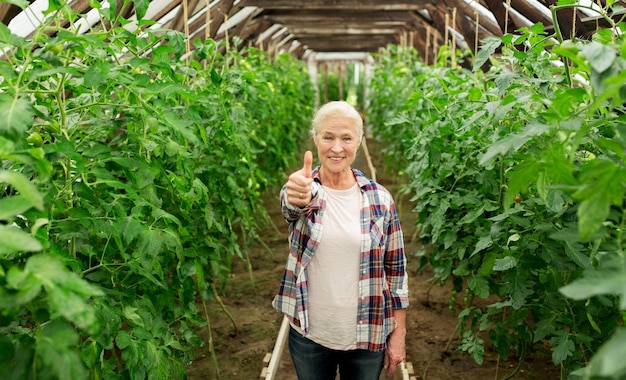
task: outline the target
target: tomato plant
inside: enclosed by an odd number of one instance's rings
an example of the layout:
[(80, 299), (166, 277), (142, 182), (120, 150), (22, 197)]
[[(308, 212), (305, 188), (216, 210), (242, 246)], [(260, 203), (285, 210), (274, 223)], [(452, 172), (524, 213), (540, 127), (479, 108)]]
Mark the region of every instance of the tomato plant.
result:
[[(271, 57), (255, 48), (226, 50), (223, 43), (210, 40), (193, 42), (195, 49), (187, 56), (184, 34), (143, 28), (133, 32), (122, 27), (130, 21), (121, 19), (114, 8), (100, 10), (112, 27), (83, 34), (59, 27), (66, 20), (74, 21), (81, 16), (56, 2), (51, 2), (44, 22), (29, 39), (13, 36), (6, 26), (0, 24), (0, 42), (7, 58), (0, 63), (0, 114), (5, 122), (0, 130), (0, 330), (0, 372), (11, 378), (39, 377), (68, 378), (185, 378), (185, 367), (193, 358), (193, 347), (205, 345), (197, 331), (209, 323), (197, 306), (199, 302), (221, 308), (219, 298), (234, 259), (245, 259), (245, 251), (266, 216), (260, 200), (263, 191), (279, 187), (286, 168), (294, 165), (292, 152), (307, 135), (314, 94), (310, 80), (302, 63), (287, 56)], [(148, 3), (135, 2), (138, 15), (144, 14)]]
[[(553, 362), (572, 376), (621, 378), (626, 373), (623, 358), (625, 253), (624, 242), (626, 183), (626, 143), (623, 119), (623, 38), (610, 30), (598, 32), (591, 41), (562, 41), (548, 38), (539, 24), (483, 43), (483, 49), (475, 58), (476, 69), (489, 59), (493, 67), (486, 73), (458, 68), (426, 67), (411, 59), (398, 63), (396, 58), (381, 61), (375, 73), (371, 102), (376, 126), (375, 135), (390, 141), (391, 153), (409, 179), (406, 190), (413, 198), (421, 236), (425, 245), (419, 265), (432, 265), (436, 283), (453, 282), (455, 291), (467, 290), (468, 306), (459, 313), (460, 350), (468, 352), (478, 363), (482, 363), (486, 335), (502, 358), (515, 351), (522, 361), (527, 351), (550, 347)], [(477, 300), (495, 297), (497, 301), (478, 307)], [(493, 54), (499, 47), (503, 54), (497, 58)], [(403, 90), (409, 82), (413, 91)]]

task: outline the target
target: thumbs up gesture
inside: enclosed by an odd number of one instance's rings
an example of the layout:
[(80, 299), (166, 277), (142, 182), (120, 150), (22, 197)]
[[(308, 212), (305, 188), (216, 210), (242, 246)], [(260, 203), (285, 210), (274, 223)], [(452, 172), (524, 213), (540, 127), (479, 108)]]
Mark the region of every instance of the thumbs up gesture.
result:
[(313, 158), (311, 151), (306, 151), (304, 155), (304, 163), (303, 168), (295, 172), (290, 175), (286, 184), (287, 192), (287, 199), (290, 204), (302, 207), (306, 206), (312, 200), (312, 195), (311, 186), (313, 182), (312, 173), (311, 174)]

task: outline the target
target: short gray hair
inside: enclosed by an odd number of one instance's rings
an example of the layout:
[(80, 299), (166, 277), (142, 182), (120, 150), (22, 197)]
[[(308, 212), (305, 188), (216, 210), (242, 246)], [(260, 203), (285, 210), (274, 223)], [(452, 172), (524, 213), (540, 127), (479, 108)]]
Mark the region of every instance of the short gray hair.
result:
[(363, 136), (363, 120), (361, 114), (351, 105), (345, 101), (330, 101), (318, 109), (315, 114), (312, 121), (312, 128), (310, 132), (314, 141), (317, 134), (317, 129), (320, 124), (328, 118), (334, 116), (343, 116), (351, 118), (354, 122), (358, 136), (359, 144), (362, 140)]

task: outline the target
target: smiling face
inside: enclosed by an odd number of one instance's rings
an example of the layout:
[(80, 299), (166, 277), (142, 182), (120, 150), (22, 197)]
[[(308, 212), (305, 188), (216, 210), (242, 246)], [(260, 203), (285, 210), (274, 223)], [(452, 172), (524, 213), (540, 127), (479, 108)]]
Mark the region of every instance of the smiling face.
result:
[(350, 167), (354, 161), (363, 136), (363, 119), (357, 110), (351, 105), (344, 101), (332, 101), (322, 106), (316, 113), (313, 119), (312, 135), (317, 148), (318, 158), (321, 164), (320, 175), (326, 186), (337, 188), (353, 185), (355, 179)]
[(316, 143), (318, 156), (323, 169), (333, 175), (339, 175), (343, 173), (351, 173), (350, 166), (354, 161), (360, 142), (359, 135), (353, 119), (347, 116), (333, 116), (326, 117), (317, 127), (315, 143)]

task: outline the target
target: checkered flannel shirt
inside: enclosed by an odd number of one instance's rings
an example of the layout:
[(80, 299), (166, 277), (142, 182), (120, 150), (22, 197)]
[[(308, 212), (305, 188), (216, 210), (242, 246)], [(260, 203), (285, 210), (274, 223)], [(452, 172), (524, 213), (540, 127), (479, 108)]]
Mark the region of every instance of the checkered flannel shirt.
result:
[[(352, 169), (363, 196), (363, 202), (360, 214), (362, 240), (361, 240), (358, 311), (357, 316), (357, 349), (380, 351), (386, 349), (386, 339), (395, 327), (393, 309), (407, 308), (409, 303), (408, 294), (408, 284), (403, 236), (394, 200), (386, 188), (367, 178), (360, 170)], [(281, 188), (280, 197), (282, 212), (289, 225), (290, 251), (278, 293), (272, 303), (274, 308), (283, 313), (293, 323), (300, 328), (305, 337), (309, 330), (308, 308), (307, 266), (315, 253), (323, 232), (322, 217), (327, 198), (319, 177), (319, 166), (312, 173), (314, 179), (312, 191), (313, 198), (307, 207), (301, 208), (290, 204), (287, 200), (286, 187)]]

